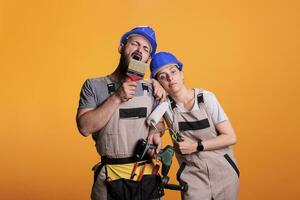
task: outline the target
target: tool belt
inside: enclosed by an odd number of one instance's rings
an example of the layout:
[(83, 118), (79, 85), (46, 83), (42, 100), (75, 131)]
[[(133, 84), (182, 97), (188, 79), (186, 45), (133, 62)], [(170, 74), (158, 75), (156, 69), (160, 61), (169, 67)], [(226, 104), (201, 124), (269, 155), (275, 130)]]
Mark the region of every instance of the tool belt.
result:
[(140, 181), (144, 175), (148, 174), (149, 175), (153, 174), (152, 170), (154, 165), (151, 158), (146, 158), (140, 161), (136, 162), (136, 161), (133, 157), (123, 158), (118, 158), (114, 159), (106, 157), (102, 157), (101, 161), (106, 167), (107, 182), (123, 178), (123, 179), (127, 179), (136, 181)]
[(159, 187), (161, 184), (161, 178), (154, 166), (152, 159), (148, 157), (137, 162), (135, 158), (131, 157), (125, 158), (109, 158), (104, 155), (101, 159), (101, 164), (94, 169), (94, 181), (96, 181), (99, 173), (104, 166), (106, 170), (106, 178), (105, 182), (107, 189), (107, 195), (109, 200), (125, 200), (129, 199), (136, 200), (145, 200), (149, 199), (160, 198), (163, 194), (160, 193)]

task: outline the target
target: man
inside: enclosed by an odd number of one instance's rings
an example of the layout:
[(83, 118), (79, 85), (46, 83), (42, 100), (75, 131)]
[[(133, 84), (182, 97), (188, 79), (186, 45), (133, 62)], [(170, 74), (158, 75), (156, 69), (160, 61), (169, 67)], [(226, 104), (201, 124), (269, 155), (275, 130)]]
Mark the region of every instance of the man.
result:
[[(159, 197), (154, 195), (157, 191), (156, 190), (159, 180), (157, 175), (151, 175), (153, 170), (153, 165), (149, 159), (143, 161), (138, 163), (133, 159), (135, 146), (138, 140), (148, 138), (148, 142), (156, 144), (158, 153), (161, 145), (160, 134), (156, 134), (155, 131), (146, 126), (145, 119), (149, 115), (156, 105), (155, 100), (152, 95), (152, 87), (143, 81), (131, 81), (126, 74), (130, 59), (138, 60), (147, 63), (156, 50), (157, 46), (155, 33), (150, 27), (145, 26), (141, 27), (137, 27), (126, 33), (122, 37), (118, 50), (121, 55), (119, 63), (117, 67), (113, 73), (104, 77), (89, 79), (83, 85), (80, 96), (79, 106), (76, 119), (78, 128), (80, 132), (83, 136), (88, 136), (91, 132), (96, 143), (96, 147), (98, 152), (101, 157), (101, 164), (97, 164), (93, 169), (95, 174), (91, 197), (93, 200), (104, 199), (135, 199), (139, 197), (147, 184), (147, 191), (141, 199), (149, 199)], [(160, 128), (163, 129), (163, 124), (159, 124)]]

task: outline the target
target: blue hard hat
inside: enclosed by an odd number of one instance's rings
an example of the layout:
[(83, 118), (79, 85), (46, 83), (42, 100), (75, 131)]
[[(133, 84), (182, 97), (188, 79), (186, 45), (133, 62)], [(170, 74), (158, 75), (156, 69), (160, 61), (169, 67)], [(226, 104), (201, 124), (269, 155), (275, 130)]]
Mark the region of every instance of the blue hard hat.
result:
[(137, 27), (136, 27), (130, 31), (125, 33), (122, 37), (120, 42), (122, 45), (122, 43), (124, 44), (127, 39), (130, 35), (135, 34), (141, 35), (145, 37), (151, 43), (152, 49), (151, 54), (150, 52), (151, 57), (155, 54), (157, 46), (155, 33), (153, 29), (151, 27), (147, 26), (139, 26)]
[(168, 52), (160, 52), (156, 54), (152, 57), (152, 59), (150, 65), (151, 77), (154, 78), (159, 69), (168, 64), (172, 64), (172, 63), (177, 65), (178, 68), (181, 72), (183, 65), (173, 54), (172, 54)]

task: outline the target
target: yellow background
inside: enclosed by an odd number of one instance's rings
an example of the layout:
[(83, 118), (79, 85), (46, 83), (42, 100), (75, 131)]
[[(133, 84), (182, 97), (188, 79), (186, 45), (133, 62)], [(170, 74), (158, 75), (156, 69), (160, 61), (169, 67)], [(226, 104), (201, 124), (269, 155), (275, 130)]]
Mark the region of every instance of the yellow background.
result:
[[(299, 199), (299, 160), (299, 101), (299, 60), (300, 41), (299, 2), (290, 0), (205, 1), (130, 0), (109, 1), (93, 0), (52, 0), (48, 1), (34, 0), (21, 1), (7, 0), (0, 3), (0, 45), (1, 103), (0, 126), (1, 134), (0, 157), (0, 199), (28, 199), (32, 200), (69, 199), (88, 199), (93, 179), (91, 168), (98, 160), (92, 139), (82, 137), (76, 129), (75, 117), (81, 86), (86, 78), (101, 76), (112, 72), (119, 60), (117, 49), (121, 35), (136, 25), (150, 25), (156, 30), (159, 50), (166, 50), (174, 53), (183, 62), (187, 86), (202, 87), (214, 92), (232, 121), (238, 137), (238, 143), (234, 146), (241, 173), (241, 188), (239, 196), (240, 200), (291, 199)], [(179, 199), (179, 192), (168, 192), (165, 199)], [(174, 165), (171, 173), (173, 178), (178, 165)], [(169, 141), (166, 135), (164, 141), (166, 145)]]

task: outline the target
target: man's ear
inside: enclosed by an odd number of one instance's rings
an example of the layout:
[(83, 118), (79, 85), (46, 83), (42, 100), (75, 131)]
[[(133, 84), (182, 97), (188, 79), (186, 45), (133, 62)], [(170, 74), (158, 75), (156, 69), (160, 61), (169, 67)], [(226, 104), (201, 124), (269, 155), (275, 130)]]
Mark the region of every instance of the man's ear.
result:
[(121, 55), (124, 47), (124, 44), (122, 43), (121, 43), (118, 48), (118, 51)]

